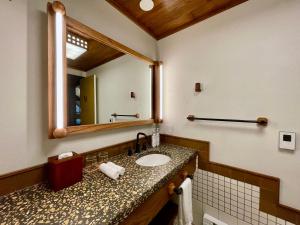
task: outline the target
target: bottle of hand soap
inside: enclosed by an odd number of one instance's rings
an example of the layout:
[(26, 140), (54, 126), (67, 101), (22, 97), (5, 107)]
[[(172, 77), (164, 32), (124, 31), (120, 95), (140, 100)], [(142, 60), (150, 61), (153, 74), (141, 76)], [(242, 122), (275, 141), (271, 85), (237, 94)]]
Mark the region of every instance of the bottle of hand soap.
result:
[(156, 138), (155, 136), (156, 140), (156, 146), (159, 146), (160, 144), (160, 135), (159, 131), (160, 133), (159, 127), (157, 124), (156, 131)]
[(153, 148), (157, 146), (156, 143), (156, 129), (154, 125), (152, 133), (152, 137), (151, 142), (152, 140), (152, 146)]

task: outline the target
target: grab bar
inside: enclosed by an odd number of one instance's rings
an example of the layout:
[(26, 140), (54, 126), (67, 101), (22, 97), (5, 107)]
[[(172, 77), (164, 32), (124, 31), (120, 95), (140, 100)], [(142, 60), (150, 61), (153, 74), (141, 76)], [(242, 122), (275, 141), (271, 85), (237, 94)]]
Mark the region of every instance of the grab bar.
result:
[(120, 114), (115, 113), (111, 114), (111, 116), (116, 117), (132, 117), (139, 118), (140, 117), (138, 113), (136, 114), (131, 115), (127, 114)]
[(203, 118), (195, 117), (194, 115), (190, 115), (186, 118), (190, 121), (198, 120), (211, 121), (217, 121), (232, 122), (249, 123), (255, 123), (261, 126), (267, 126), (268, 124), (268, 119), (264, 117), (260, 117), (255, 120), (248, 120), (232, 119), (225, 119), (209, 118)]

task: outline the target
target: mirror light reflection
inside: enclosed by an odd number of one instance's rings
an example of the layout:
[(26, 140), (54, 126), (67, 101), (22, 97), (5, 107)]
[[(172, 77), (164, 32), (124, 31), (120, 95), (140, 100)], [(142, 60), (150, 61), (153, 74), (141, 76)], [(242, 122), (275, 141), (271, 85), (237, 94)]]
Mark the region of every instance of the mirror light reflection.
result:
[(84, 125), (89, 124), (104, 124), (124, 121), (145, 120), (151, 118), (152, 73), (148, 63), (137, 58), (119, 51), (95, 40), (86, 38), (74, 33), (67, 32), (67, 39), (66, 48), (67, 62), (68, 114), (68, 126)]

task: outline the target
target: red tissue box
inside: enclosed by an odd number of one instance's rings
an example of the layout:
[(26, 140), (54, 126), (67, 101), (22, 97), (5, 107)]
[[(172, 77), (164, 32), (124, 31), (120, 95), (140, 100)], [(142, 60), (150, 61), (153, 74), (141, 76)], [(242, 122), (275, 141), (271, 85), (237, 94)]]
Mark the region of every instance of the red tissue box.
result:
[(49, 157), (48, 160), (48, 177), (51, 189), (55, 190), (53, 191), (58, 191), (62, 189), (70, 186), (82, 180), (83, 168), (83, 157), (77, 153), (73, 152), (73, 155), (74, 156), (58, 160), (58, 156)]

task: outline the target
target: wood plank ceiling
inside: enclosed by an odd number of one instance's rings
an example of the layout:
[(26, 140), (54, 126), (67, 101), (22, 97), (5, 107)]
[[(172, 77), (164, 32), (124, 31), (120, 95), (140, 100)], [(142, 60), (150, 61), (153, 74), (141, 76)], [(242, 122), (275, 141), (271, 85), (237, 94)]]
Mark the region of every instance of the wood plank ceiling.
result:
[(158, 40), (170, 35), (192, 25), (233, 7), (244, 2), (249, 0), (154, 0), (154, 8), (150, 11), (146, 12), (140, 9), (139, 4), (140, 0), (105, 0), (129, 18), (152, 36)]
[(68, 59), (67, 60), (68, 67), (82, 71), (88, 71), (94, 68), (124, 55), (125, 54), (115, 49), (96, 41), (92, 39), (87, 39), (88, 45), (88, 50), (83, 54), (81, 56), (74, 60)]

